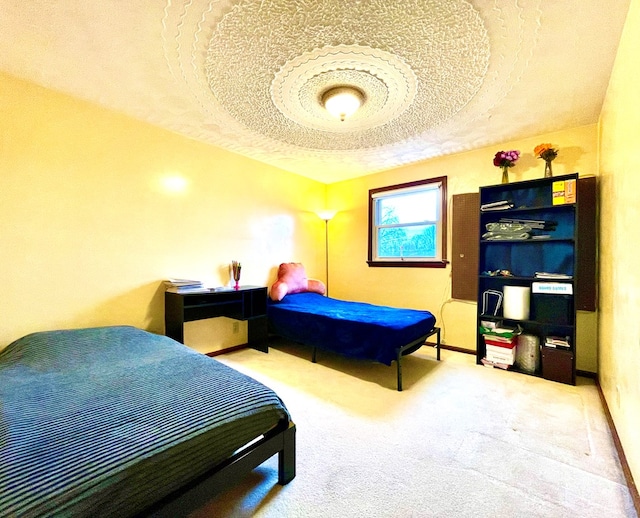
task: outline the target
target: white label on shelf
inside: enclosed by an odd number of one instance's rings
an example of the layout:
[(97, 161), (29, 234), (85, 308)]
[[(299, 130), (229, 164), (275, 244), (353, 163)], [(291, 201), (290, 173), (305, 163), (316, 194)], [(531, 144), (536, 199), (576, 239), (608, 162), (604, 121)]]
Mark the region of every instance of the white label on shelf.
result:
[(569, 283), (549, 282), (533, 282), (532, 285), (532, 293), (552, 294), (565, 295), (569, 295), (573, 294), (573, 285)]

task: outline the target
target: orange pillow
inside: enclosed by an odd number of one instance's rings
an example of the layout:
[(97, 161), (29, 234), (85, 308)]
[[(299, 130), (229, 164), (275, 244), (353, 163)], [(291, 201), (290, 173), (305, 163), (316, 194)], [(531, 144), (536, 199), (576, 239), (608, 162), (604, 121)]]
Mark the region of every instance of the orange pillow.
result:
[(275, 301), (280, 301), (288, 294), (307, 292), (312, 292), (324, 295), (326, 291), (325, 285), (321, 281), (307, 278), (304, 267), (302, 263), (281, 263), (278, 268), (277, 281), (271, 286), (270, 293), (270, 298)]

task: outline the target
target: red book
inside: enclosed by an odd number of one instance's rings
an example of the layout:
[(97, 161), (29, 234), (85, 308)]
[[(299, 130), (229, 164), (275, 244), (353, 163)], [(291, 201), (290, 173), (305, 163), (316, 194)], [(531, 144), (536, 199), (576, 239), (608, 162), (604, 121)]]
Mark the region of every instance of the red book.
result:
[(507, 339), (499, 337), (496, 337), (485, 335), (484, 338), (486, 345), (491, 345), (511, 349), (516, 345), (516, 338)]

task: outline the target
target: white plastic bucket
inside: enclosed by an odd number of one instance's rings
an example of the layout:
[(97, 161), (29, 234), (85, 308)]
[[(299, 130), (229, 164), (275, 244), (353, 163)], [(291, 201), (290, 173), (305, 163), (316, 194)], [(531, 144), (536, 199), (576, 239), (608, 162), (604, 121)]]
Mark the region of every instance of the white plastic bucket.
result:
[(530, 287), (514, 286), (504, 286), (503, 291), (504, 295), (503, 304), (503, 316), (506, 318), (516, 320), (528, 320), (530, 312)]

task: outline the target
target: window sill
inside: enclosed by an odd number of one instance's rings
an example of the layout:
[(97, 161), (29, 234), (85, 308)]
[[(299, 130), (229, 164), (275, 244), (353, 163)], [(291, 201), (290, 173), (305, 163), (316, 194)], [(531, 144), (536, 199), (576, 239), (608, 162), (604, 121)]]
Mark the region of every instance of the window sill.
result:
[(367, 260), (368, 267), (402, 267), (425, 268), (445, 268), (450, 262), (446, 260), (436, 261), (412, 261), (408, 260), (402, 261), (377, 261)]

